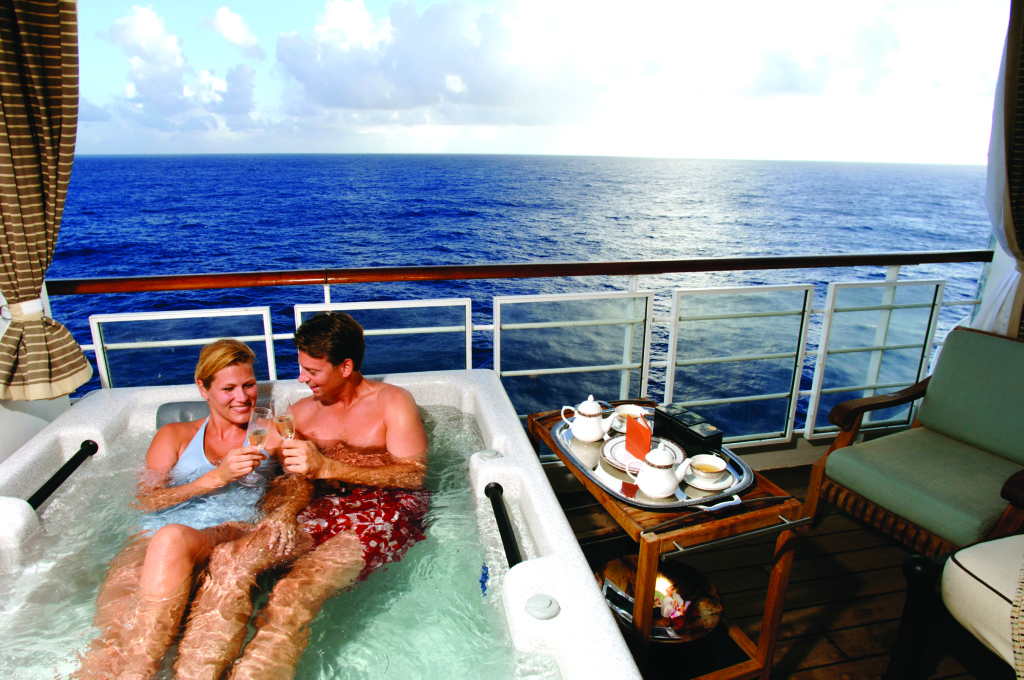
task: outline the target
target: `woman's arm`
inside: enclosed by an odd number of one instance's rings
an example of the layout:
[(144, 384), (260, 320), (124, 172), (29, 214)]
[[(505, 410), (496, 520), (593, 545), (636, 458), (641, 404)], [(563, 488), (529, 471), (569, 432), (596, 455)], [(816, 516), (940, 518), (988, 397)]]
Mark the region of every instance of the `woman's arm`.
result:
[(195, 480), (186, 484), (170, 487), (166, 486), (170, 472), (195, 432), (186, 423), (172, 423), (161, 428), (155, 436), (147, 453), (146, 470), (140, 482), (135, 504), (142, 511), (153, 511), (179, 504), (193, 497), (222, 487), (243, 476), (254, 469), (262, 457), (259, 447), (243, 447), (229, 451), (218, 466)]

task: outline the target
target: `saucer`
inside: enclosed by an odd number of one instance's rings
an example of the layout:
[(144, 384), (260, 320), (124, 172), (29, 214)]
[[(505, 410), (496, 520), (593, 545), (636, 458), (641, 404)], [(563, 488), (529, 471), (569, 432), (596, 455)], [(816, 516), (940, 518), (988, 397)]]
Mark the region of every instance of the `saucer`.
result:
[[(638, 472), (643, 461), (637, 458), (625, 449), (626, 436), (616, 436), (606, 441), (601, 450), (601, 457), (613, 467), (625, 471), (628, 463), (630, 473), (634, 474)], [(675, 456), (675, 464), (682, 462), (685, 456), (681, 448), (672, 441), (652, 436), (652, 448), (656, 448), (661, 441), (665, 444), (665, 448)]]
[(727, 470), (722, 477), (714, 481), (697, 476), (693, 471), (688, 469), (685, 473), (682, 482), (699, 490), (710, 491), (720, 491), (728, 488), (735, 483), (735, 479), (732, 473)]

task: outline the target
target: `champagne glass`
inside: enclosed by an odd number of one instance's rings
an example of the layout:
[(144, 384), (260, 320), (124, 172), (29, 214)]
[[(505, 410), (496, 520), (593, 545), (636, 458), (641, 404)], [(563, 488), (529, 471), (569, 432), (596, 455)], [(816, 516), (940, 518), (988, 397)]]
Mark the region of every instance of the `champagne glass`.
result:
[[(266, 443), (271, 425), (271, 413), (270, 409), (257, 407), (252, 409), (247, 432), (247, 442), (249, 446), (257, 446), (261, 447)], [(262, 485), (266, 481), (262, 475), (253, 471), (237, 480), (242, 486), (253, 487)]]
[(279, 399), (274, 401), (272, 406), (273, 414), (273, 423), (279, 435), (286, 441), (293, 438), (295, 433), (294, 416), (292, 412), (290, 402), (286, 399)]

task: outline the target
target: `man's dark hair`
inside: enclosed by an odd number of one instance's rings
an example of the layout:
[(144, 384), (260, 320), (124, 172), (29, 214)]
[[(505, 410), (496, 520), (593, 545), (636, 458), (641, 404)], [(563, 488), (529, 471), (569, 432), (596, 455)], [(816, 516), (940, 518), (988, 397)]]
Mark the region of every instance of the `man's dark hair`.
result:
[(354, 370), (360, 371), (365, 352), (365, 344), (362, 327), (349, 315), (343, 312), (327, 312), (318, 314), (304, 322), (295, 332), (294, 341), (296, 348), (316, 359), (324, 359), (334, 366), (340, 365), (347, 359), (351, 359), (354, 365)]

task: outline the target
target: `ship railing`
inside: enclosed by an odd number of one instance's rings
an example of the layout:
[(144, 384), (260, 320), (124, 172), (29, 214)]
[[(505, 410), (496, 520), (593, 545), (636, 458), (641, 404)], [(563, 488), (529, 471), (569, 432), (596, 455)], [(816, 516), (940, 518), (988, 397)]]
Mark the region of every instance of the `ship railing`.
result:
[[(977, 299), (946, 300), (942, 279), (899, 279), (906, 266), (991, 262), (992, 250), (573, 263), (539, 263), (372, 268), (47, 280), (47, 296), (316, 285), (323, 288), (323, 303), (294, 305), (295, 327), (315, 312), (328, 309), (389, 311), (407, 315), (417, 308), (430, 310), (431, 323), (367, 328), (367, 337), (445, 335), (445, 349), (457, 353), (467, 369), (487, 354), (523, 414), (556, 404), (571, 404), (592, 390), (607, 399), (652, 396), (662, 403), (680, 403), (722, 423), (747, 421), (750, 427), (730, 426), (728, 440), (734, 447), (789, 441), (800, 426), (806, 439), (831, 436), (835, 430), (825, 421), (830, 406), (847, 398), (901, 389), (927, 374), (931, 354), (941, 345), (940, 318), (941, 310), (980, 304)], [(331, 286), (384, 282), (533, 279), (563, 277), (572, 278), (610, 276), (620, 289), (549, 295), (495, 296), (492, 323), (473, 323), (471, 299), (331, 302)], [(276, 380), (276, 341), (289, 340), (292, 332), (272, 332), (268, 307), (92, 316), (93, 342), (82, 347), (95, 352), (103, 387), (112, 385), (107, 351), (205, 343), (224, 332), (199, 333), (179, 340), (106, 341), (102, 324), (141, 319), (236, 316), (256, 319), (253, 331), (234, 334), (266, 346), (266, 375)], [(771, 286), (640, 289), (659, 275), (708, 272), (835, 268), (882, 267), (878, 280), (858, 283), (828, 282), (824, 305), (813, 304), (826, 282)], [(546, 365), (543, 352), (531, 348), (530, 333), (540, 340), (535, 347), (550, 347), (558, 332), (570, 335), (578, 348), (603, 346), (600, 353), (577, 348), (575, 361)], [(908, 406), (903, 412), (883, 414), (873, 427), (906, 426), (911, 416)], [(490, 334), (492, 350), (473, 349), (473, 333)], [(726, 341), (737, 333), (729, 324), (746, 324), (751, 342)], [(562, 381), (539, 393), (535, 387), (546, 377)], [(788, 319), (788, 325), (774, 329), (770, 324)], [(713, 348), (712, 352), (689, 352), (694, 347)], [(745, 384), (757, 382), (761, 389), (749, 390)]]

